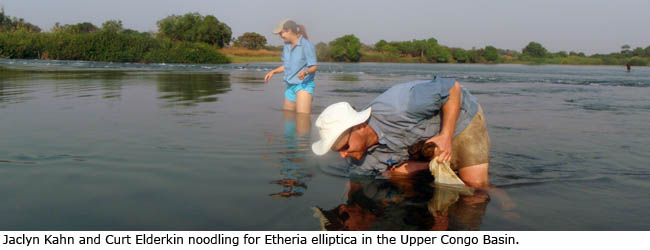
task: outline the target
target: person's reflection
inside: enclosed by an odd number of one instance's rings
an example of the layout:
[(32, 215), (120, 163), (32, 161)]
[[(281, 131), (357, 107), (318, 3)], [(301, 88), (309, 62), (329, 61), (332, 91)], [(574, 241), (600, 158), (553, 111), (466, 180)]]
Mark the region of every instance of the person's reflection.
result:
[(282, 186), (282, 192), (270, 194), (271, 197), (278, 198), (298, 197), (303, 195), (307, 188), (306, 183), (310, 180), (312, 175), (302, 165), (306, 154), (309, 150), (309, 138), (311, 129), (310, 118), (309, 114), (303, 114), (286, 111), (283, 112), (284, 124), (284, 151), (280, 152), (280, 175), (281, 179), (270, 182)]
[(348, 185), (347, 199), (345, 203), (328, 210), (324, 210), (318, 207), (314, 207), (315, 214), (320, 220), (322, 230), (478, 230), (489, 201), (489, 196), (484, 192), (469, 193), (457, 190), (438, 187), (432, 187), (431, 176), (420, 176), (401, 179), (397, 178), (385, 179), (363, 178), (352, 177)]
[[(428, 203), (429, 212), (435, 216), (435, 222), (431, 230), (479, 230), (483, 216), (490, 198), (487, 192), (479, 190), (473, 192), (466, 189), (460, 189), (436, 185), (434, 197)], [(455, 223), (452, 225), (449, 223)]]

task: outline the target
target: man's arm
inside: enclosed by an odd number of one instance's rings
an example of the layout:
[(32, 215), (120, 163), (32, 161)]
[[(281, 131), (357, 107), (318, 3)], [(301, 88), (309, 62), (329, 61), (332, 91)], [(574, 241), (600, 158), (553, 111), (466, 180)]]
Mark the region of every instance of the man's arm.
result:
[(449, 91), (449, 97), (447, 102), (442, 105), (442, 127), (439, 134), (427, 140), (427, 142), (434, 142), (438, 148), (439, 160), (442, 161), (450, 161), (452, 154), (452, 139), (457, 120), (460, 112), (461, 102), (461, 89), (459, 83), (456, 81)]

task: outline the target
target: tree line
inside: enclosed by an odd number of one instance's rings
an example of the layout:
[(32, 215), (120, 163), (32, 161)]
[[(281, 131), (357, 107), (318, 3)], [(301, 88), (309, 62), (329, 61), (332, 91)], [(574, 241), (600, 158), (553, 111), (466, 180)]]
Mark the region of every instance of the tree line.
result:
[(40, 28), (23, 20), (9, 17), (1, 10), (0, 15), (0, 57), (15, 59), (42, 59), (123, 62), (158, 63), (203, 63), (207, 64), (228, 63), (229, 59), (218, 50), (224, 46), (230, 43), (232, 34), (230, 27), (213, 16), (203, 16), (197, 13), (189, 13), (181, 16), (175, 15), (169, 16), (157, 22), (159, 31), (155, 33), (149, 32), (140, 32), (130, 29), (125, 29), (120, 20), (108, 20), (99, 27), (89, 22), (62, 25), (57, 23), (53, 26), (51, 32), (41, 32)]
[[(203, 16), (197, 13), (188, 13), (184, 15), (172, 15), (157, 21), (158, 32), (140, 32), (124, 28), (120, 20), (108, 20), (99, 27), (89, 22), (62, 25), (57, 23), (52, 27), (51, 32), (41, 32), (40, 28), (22, 19), (8, 16), (1, 9), (0, 14), (0, 57), (13, 58), (105, 61), (118, 62), (169, 63), (228, 63), (229, 59), (218, 50), (230, 45), (255, 50), (263, 49), (274, 50), (281, 50), (282, 46), (268, 46), (266, 37), (254, 32), (247, 32), (233, 40), (231, 27), (211, 15)], [(439, 44), (436, 38), (405, 41), (389, 41), (381, 40), (372, 45), (363, 44), (354, 34), (348, 34), (327, 43), (321, 42), (315, 45), (318, 59), (322, 61), (345, 62), (408, 62), (439, 63), (513, 63), (622, 65), (626, 64), (646, 66), (650, 63), (650, 45), (645, 48), (638, 47), (633, 49), (628, 45), (623, 45), (620, 52), (587, 56), (581, 52), (549, 52), (542, 44), (532, 41), (519, 51), (515, 50), (499, 49), (493, 46), (468, 49), (451, 47)]]
[(366, 45), (361, 43), (358, 38), (351, 34), (338, 38), (328, 43), (318, 43), (316, 47), (319, 61), (354, 62), (364, 61), (373, 62), (413, 62), (436, 63), (527, 63), (550, 64), (580, 64), (603, 65), (623, 65), (627, 64), (641, 66), (648, 66), (650, 61), (650, 45), (645, 48), (638, 47), (633, 49), (628, 45), (623, 45), (621, 51), (608, 54), (596, 54), (589, 56), (582, 52), (567, 51), (550, 52), (540, 43), (532, 41), (519, 51), (497, 48), (493, 46), (487, 46), (483, 48), (473, 48), (469, 50), (445, 46), (438, 43), (437, 39), (431, 38), (422, 40), (400, 41), (394, 41), (388, 42), (382, 39), (373, 45)]
[[(373, 45), (362, 44), (359, 39), (352, 34), (348, 34), (327, 43), (321, 42), (315, 45), (318, 61), (347, 62), (411, 62), (434, 63), (517, 63), (540, 64), (577, 64), (600, 65), (623, 65), (627, 64), (641, 66), (648, 66), (650, 61), (650, 45), (645, 48), (638, 47), (633, 49), (628, 45), (623, 45), (620, 52), (605, 54), (596, 54), (589, 56), (582, 52), (567, 51), (550, 52), (540, 43), (532, 41), (519, 51), (497, 48), (489, 45), (483, 48), (473, 48), (469, 50), (445, 46), (438, 43), (437, 39), (433, 38), (407, 41), (394, 41), (388, 42), (382, 39)], [(275, 49), (271, 46), (266, 46), (266, 37), (256, 33), (246, 33), (239, 37), (235, 45), (253, 49)]]

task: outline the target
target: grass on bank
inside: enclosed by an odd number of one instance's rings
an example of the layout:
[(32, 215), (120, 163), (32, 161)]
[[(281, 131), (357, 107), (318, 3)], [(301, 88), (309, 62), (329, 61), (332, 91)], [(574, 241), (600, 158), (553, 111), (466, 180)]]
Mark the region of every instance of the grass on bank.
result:
[(220, 52), (227, 56), (231, 62), (236, 63), (259, 62), (281, 62), (281, 57), (282, 51), (275, 51), (264, 49), (255, 50), (232, 46), (221, 49)]

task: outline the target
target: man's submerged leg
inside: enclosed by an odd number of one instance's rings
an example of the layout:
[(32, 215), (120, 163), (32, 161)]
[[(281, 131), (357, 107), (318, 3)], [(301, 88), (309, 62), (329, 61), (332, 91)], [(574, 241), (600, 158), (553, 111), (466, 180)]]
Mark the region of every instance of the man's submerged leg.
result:
[(458, 169), (458, 173), (460, 178), (464, 183), (470, 187), (477, 189), (484, 189), (488, 187), (488, 173), (489, 163), (480, 164), (464, 167)]

